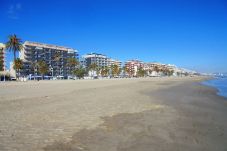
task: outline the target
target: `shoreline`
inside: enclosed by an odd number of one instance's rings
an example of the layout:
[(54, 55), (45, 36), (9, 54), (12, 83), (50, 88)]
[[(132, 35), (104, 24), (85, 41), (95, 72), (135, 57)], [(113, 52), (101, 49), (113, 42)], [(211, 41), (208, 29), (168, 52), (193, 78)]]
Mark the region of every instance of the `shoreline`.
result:
[(219, 78), (213, 78), (208, 80), (202, 81), (201, 85), (202, 84), (206, 86), (211, 87), (215, 89), (216, 89), (217, 92), (216, 92), (218, 96), (219, 96), (223, 97), (227, 99), (227, 95), (222, 94), (223, 89), (222, 91), (221, 88), (220, 88), (215, 85), (210, 84), (209, 82), (213, 82), (211, 81), (216, 80)]
[(215, 89), (201, 84), (205, 77), (193, 78), (172, 78), (148, 79), (150, 78), (128, 80), (124, 79), (120, 80), (103, 80), (79, 81), (41, 82), (37, 84), (32, 83), (1, 86), (0, 117), (0, 148), (4, 151), (16, 149), (20, 151), (35, 150), (43, 151), (84, 150), (92, 150), (96, 151), (107, 150), (132, 151), (145, 151), (149, 148), (156, 151), (163, 150), (210, 150), (214, 151), (216, 146), (222, 151), (227, 149), (225, 146), (227, 138), (227, 123), (226, 119), (227, 109), (227, 104), (226, 99), (216, 95)]

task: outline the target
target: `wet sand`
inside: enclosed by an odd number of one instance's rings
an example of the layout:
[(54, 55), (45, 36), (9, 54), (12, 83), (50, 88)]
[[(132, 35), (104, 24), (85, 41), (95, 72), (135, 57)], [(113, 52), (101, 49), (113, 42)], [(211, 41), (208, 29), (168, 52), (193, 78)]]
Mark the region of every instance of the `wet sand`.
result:
[(205, 78), (154, 78), (138, 79), (73, 81), (54, 81), (34, 83), (22, 83), (0, 85), (1, 90), (0, 95), (0, 150), (16, 150), (73, 151), (159, 151), (189, 151), (193, 150), (204, 151), (227, 151), (227, 99), (216, 95), (216, 89), (204, 86), (198, 82)]

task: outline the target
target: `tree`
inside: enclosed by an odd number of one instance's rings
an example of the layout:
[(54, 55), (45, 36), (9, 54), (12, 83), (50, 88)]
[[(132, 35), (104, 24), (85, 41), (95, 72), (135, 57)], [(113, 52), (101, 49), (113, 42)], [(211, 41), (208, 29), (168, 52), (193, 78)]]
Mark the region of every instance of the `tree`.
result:
[(108, 76), (109, 70), (109, 68), (107, 67), (102, 67), (101, 70), (101, 76)]
[(79, 64), (79, 63), (76, 58), (68, 58), (67, 61), (67, 66), (69, 69), (70, 74), (72, 74), (72, 69), (76, 67), (75, 66)]
[(144, 77), (146, 73), (146, 71), (142, 68), (140, 67), (137, 72), (137, 76), (142, 77)]
[(115, 64), (111, 66), (112, 74), (114, 76), (120, 75), (119, 74), (119, 70), (120, 72), (118, 65)]
[(95, 63), (91, 63), (93, 64), (90, 64), (89, 69), (92, 70), (96, 71), (98, 67), (99, 66)]
[(154, 69), (155, 72), (156, 70), (157, 74), (160, 70), (158, 66), (156, 64), (153, 69)]
[(131, 73), (128, 67), (126, 66), (123, 67), (124, 74), (127, 74), (131, 76)]
[(19, 73), (20, 75), (20, 71), (23, 67), (23, 61), (21, 59), (17, 58), (14, 60), (14, 66), (13, 66), (16, 72), (16, 79), (18, 77), (17, 74)]
[(36, 70), (38, 69), (38, 63), (36, 62), (31, 62), (31, 69), (33, 70), (34, 76), (34, 81), (35, 79)]
[(42, 76), (42, 80), (44, 76), (47, 72), (48, 74), (48, 67), (46, 63), (44, 62), (46, 61), (39, 61), (38, 64), (38, 71)]
[[(19, 38), (14, 34), (9, 36), (8, 40), (5, 45), (6, 45), (6, 49), (11, 52), (12, 51), (13, 51), (14, 57), (14, 63), (17, 63), (15, 62), (17, 58), (16, 57), (16, 53), (21, 51), (23, 48), (22, 42), (20, 38)], [(16, 80), (17, 78), (17, 69), (16, 71)]]
[(2, 71), (4, 70), (3, 67), (4, 69), (3, 62), (4, 64), (3, 59), (2, 61), (0, 57), (0, 71)]
[(187, 72), (184, 73), (185, 76), (189, 76), (189, 73)]
[(87, 74), (86, 70), (84, 68), (80, 67), (80, 68), (76, 69), (73, 71), (74, 75), (77, 75), (75, 76), (79, 78), (79, 79), (83, 78), (85, 74)]
[(118, 71), (117, 75), (120, 75), (122, 71), (122, 70), (123, 69), (118, 67)]
[(163, 67), (163, 69), (162, 67), (160, 71), (163, 72), (163, 73), (166, 77), (168, 75), (169, 77), (169, 69), (165, 67)]
[(174, 72), (174, 70), (168, 70), (168, 76), (172, 76)]
[[(56, 52), (54, 55), (53, 61), (54, 59), (56, 66), (57, 64), (57, 70), (59, 70), (59, 76), (60, 74), (60, 70), (59, 66), (61, 58), (61, 53), (60, 52)], [(52, 76), (53, 76), (53, 75), (52, 74)]]
[(4, 69), (4, 64), (3, 57), (1, 57), (3, 53), (3, 49), (4, 48), (0, 49), (0, 71), (3, 71)]
[(151, 69), (148, 69), (148, 73), (149, 75), (153, 72), (152, 71)]
[(96, 71), (97, 73), (98, 69), (98, 65), (96, 63), (92, 63), (91, 65), (90, 63), (89, 70), (92, 71), (92, 76), (94, 76), (94, 71)]
[(6, 49), (10, 50), (8, 51), (13, 51), (14, 56), (14, 60), (16, 60), (16, 52), (20, 52), (23, 48), (22, 42), (20, 38), (19, 38), (14, 34), (15, 35), (10, 35), (8, 40), (5, 45), (6, 45)]

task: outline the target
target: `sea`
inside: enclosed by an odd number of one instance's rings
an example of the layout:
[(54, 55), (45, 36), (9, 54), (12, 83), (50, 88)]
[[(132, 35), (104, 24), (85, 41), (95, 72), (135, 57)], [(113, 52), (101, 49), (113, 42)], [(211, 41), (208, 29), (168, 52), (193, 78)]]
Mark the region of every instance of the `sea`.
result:
[(203, 84), (214, 87), (218, 89), (218, 95), (222, 96), (227, 98), (227, 76), (225, 77), (215, 77), (214, 79), (206, 81), (203, 82)]

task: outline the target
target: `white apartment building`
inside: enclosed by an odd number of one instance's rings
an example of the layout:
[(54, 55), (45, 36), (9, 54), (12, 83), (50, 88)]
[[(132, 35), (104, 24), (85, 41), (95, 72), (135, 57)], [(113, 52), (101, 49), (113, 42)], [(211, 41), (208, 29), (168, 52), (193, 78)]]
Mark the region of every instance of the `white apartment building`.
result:
[(81, 61), (82, 66), (88, 68), (90, 65), (95, 63), (98, 67), (111, 67), (111, 65), (118, 65), (120, 68), (122, 63), (121, 61), (110, 58), (109, 59), (106, 55), (95, 53), (88, 53), (90, 54), (83, 55)]
[(108, 65), (108, 59), (106, 55), (95, 53), (90, 53), (82, 56), (82, 61), (80, 62), (84, 65), (83, 66), (88, 68), (91, 64), (95, 64), (100, 67), (107, 67)]

